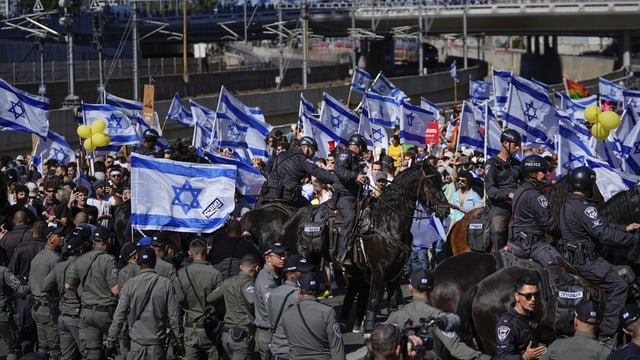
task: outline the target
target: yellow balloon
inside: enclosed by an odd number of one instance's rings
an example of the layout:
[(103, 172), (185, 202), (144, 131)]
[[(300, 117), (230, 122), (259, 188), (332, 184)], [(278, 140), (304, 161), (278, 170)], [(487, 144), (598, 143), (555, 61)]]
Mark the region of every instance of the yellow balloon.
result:
[(591, 132), (595, 138), (599, 140), (603, 140), (607, 138), (609, 134), (609, 129), (604, 128), (601, 123), (597, 123), (592, 126), (591, 131)]
[(91, 138), (88, 138), (84, 140), (83, 147), (84, 145), (85, 150), (90, 151), (96, 150), (95, 149), (95, 147), (93, 143)]
[(594, 123), (598, 122), (598, 117), (601, 112), (601, 109), (596, 105), (590, 105), (585, 108), (584, 115), (586, 120), (591, 123)]
[(97, 147), (105, 146), (109, 144), (110, 139), (107, 134), (101, 133), (94, 133), (91, 138), (93, 144)]
[(90, 127), (86, 125), (80, 125), (77, 130), (77, 134), (82, 138), (87, 139), (85, 138), (90, 138), (92, 134), (92, 131)]
[(101, 133), (105, 130), (106, 126), (106, 124), (104, 120), (100, 119), (99, 120), (95, 120), (91, 125), (92, 134)]
[(602, 126), (604, 128), (609, 130), (617, 128), (620, 125), (621, 119), (619, 115), (613, 111), (608, 110), (610, 111), (605, 111), (600, 113), (598, 116), (598, 121)]

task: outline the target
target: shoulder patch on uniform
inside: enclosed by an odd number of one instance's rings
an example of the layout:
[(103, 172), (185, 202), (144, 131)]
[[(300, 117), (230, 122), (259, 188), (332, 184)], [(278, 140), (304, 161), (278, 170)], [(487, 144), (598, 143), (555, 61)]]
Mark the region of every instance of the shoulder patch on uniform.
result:
[(537, 198), (537, 200), (541, 207), (546, 209), (547, 207), (548, 209), (548, 202), (547, 198), (543, 195), (539, 195)]
[(340, 325), (340, 324), (337, 323), (333, 325), (333, 330), (335, 334), (338, 338), (341, 338), (342, 336)]
[(598, 218), (598, 214), (597, 209), (593, 206), (588, 206), (584, 211), (585, 215), (586, 215), (590, 218), (595, 220), (596, 219)]
[(349, 155), (348, 153), (344, 152), (339, 154), (339, 160), (344, 161), (348, 159)]
[(444, 335), (450, 338), (452, 338), (457, 334), (454, 332), (447, 332), (440, 330)]
[(254, 293), (255, 291), (255, 287), (252, 285), (245, 287), (245, 292), (250, 293)]
[(490, 167), (491, 169), (491, 164), (487, 163), (485, 165), (485, 175), (488, 171), (489, 173)]
[(119, 277), (118, 276), (118, 270), (119, 269), (115, 268), (111, 270), (111, 276), (113, 276), (115, 278)]
[(507, 326), (501, 326), (497, 328), (497, 333), (499, 341), (503, 341), (506, 340), (510, 332), (510, 328)]

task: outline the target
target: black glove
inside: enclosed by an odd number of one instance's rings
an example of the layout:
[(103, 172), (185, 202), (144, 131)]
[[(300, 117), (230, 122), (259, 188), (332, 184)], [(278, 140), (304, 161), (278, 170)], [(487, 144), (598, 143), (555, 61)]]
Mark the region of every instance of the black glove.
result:
[(114, 359), (118, 353), (117, 344), (114, 342), (107, 342), (105, 350), (105, 357), (109, 359)]

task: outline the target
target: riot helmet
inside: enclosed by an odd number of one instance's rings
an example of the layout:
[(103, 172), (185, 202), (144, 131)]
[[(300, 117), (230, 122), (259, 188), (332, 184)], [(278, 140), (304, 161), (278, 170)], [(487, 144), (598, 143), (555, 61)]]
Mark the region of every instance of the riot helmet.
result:
[(547, 161), (542, 157), (538, 155), (534, 154), (526, 157), (521, 164), (521, 171), (523, 176), (527, 176), (531, 173), (541, 171), (546, 173), (549, 169), (549, 165)]
[(511, 129), (507, 129), (501, 133), (500, 139), (501, 143), (505, 141), (512, 143), (513, 143), (519, 146), (520, 145), (522, 140), (521, 135), (515, 130)]
[(159, 137), (159, 136), (158, 132), (154, 129), (146, 129), (143, 133), (143, 137), (145, 141), (157, 141)]
[(301, 138), (298, 143), (298, 146), (306, 145), (310, 147), (316, 152), (318, 151), (318, 145), (316, 141), (312, 138), (308, 136), (305, 136)]
[(355, 145), (359, 147), (361, 147), (362, 151), (368, 151), (366, 139), (362, 135), (358, 134), (353, 134), (349, 139), (348, 144), (351, 145)]
[(589, 193), (591, 192), (596, 179), (596, 174), (593, 170), (586, 166), (580, 166), (572, 170), (570, 174), (570, 185), (571, 191), (579, 191), (585, 193)]

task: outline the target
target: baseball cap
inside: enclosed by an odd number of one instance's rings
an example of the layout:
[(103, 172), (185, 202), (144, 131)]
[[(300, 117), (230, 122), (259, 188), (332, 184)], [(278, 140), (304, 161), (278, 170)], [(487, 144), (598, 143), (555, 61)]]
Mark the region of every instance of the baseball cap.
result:
[(44, 238), (46, 239), (53, 234), (62, 234), (64, 231), (64, 227), (61, 223), (57, 221), (52, 221), (54, 222), (49, 222), (47, 227), (44, 229), (43, 234)]
[(89, 242), (91, 241), (95, 231), (95, 226), (88, 224), (83, 224), (73, 229), (71, 233), (68, 238), (70, 239), (74, 237), (78, 238), (84, 242)]
[(410, 283), (414, 289), (419, 290), (417, 291), (423, 292), (428, 291), (433, 285), (433, 278), (430, 272), (426, 270), (422, 269), (417, 269), (411, 273), (410, 278)]
[(151, 246), (154, 247), (162, 247), (170, 243), (169, 235), (168, 233), (163, 231), (163, 232), (158, 233), (157, 236), (152, 237)]
[(304, 272), (298, 277), (297, 282), (298, 287), (307, 293), (313, 292), (314, 293), (318, 292), (319, 288), (319, 282), (317, 278), (313, 272)]
[(67, 239), (65, 247), (67, 252), (68, 251), (76, 251), (81, 249), (85, 247), (85, 243), (81, 238), (77, 237), (69, 237), (71, 238)]
[(29, 190), (28, 196), (31, 198), (34, 198), (38, 196), (38, 185), (33, 182), (28, 182), (25, 184)]
[(297, 254), (294, 254), (286, 258), (284, 265), (284, 271), (289, 272), (294, 271), (307, 272), (313, 270), (313, 265), (309, 263), (307, 259), (302, 256)]
[(137, 247), (135, 243), (131, 242), (126, 242), (122, 247), (120, 251), (120, 258), (128, 260), (129, 259), (135, 255), (136, 255), (137, 251)]
[(597, 306), (591, 301), (583, 298), (575, 307), (575, 316), (582, 322), (594, 325), (597, 323), (599, 316), (599, 310)]
[(156, 261), (157, 259), (155, 251), (151, 248), (147, 247), (143, 248), (142, 248), (138, 251), (137, 258), (137, 264), (139, 265), (144, 264), (148, 264), (155, 267)]
[(15, 159), (15, 160), (20, 161), (24, 161), (25, 159), (26, 158), (22, 155), (18, 155)]
[(278, 242), (270, 242), (265, 246), (264, 250), (264, 254), (265, 256), (270, 254), (273, 253), (280, 255), (284, 255), (287, 249), (282, 243)]
[(98, 242), (108, 242), (112, 237), (112, 232), (103, 226), (101, 225), (96, 225), (95, 227), (94, 236), (94, 240)]
[(443, 159), (447, 158), (452, 159), (454, 158), (454, 154), (452, 152), (448, 151), (449, 152), (445, 152), (442, 158)]
[(639, 319), (640, 315), (640, 310), (635, 303), (631, 303), (625, 305), (620, 316), (620, 320), (624, 327), (627, 327)]
[(94, 182), (92, 186), (92, 190), (95, 192), (99, 187), (105, 187), (105, 182), (101, 180), (98, 180)]

